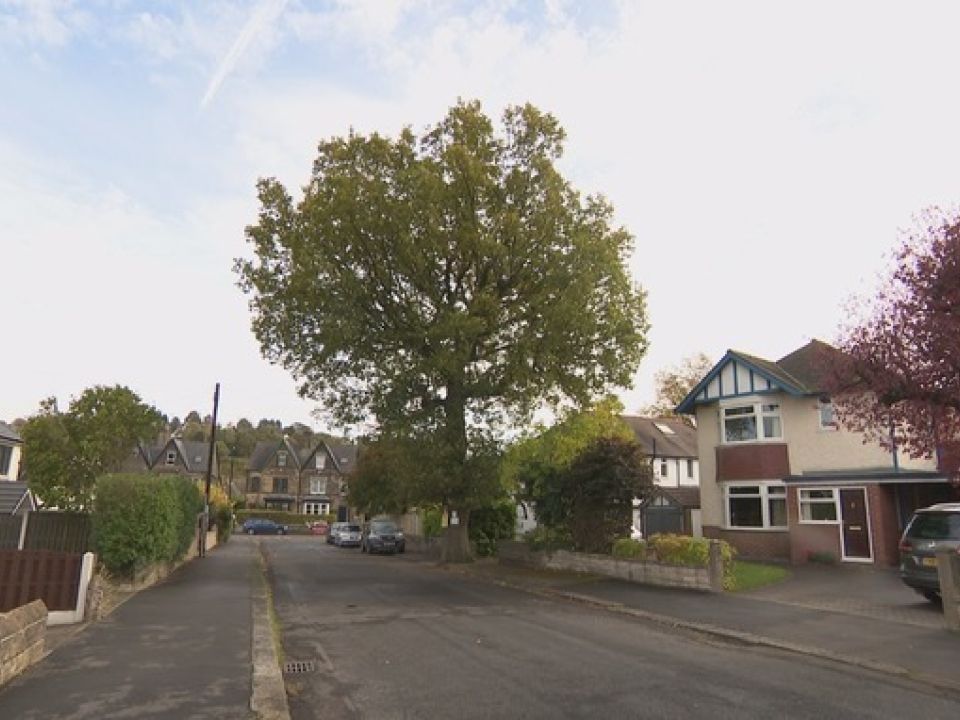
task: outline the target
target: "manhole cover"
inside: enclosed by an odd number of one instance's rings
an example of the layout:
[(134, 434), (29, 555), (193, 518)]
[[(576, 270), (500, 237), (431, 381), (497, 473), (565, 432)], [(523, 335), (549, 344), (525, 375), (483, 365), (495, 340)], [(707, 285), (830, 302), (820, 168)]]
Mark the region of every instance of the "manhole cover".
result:
[(289, 661), (284, 664), (283, 672), (286, 674), (297, 674), (311, 672), (315, 671), (315, 665), (314, 661)]

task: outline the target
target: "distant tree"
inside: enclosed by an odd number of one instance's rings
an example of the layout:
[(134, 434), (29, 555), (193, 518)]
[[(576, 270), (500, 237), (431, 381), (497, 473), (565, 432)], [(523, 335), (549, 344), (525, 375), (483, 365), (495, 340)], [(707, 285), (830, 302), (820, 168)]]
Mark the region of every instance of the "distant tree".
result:
[(712, 368), (713, 364), (707, 355), (701, 352), (684, 359), (678, 364), (656, 372), (654, 376), (656, 398), (654, 403), (641, 409), (643, 415), (654, 417), (679, 417), (688, 423), (692, 423), (691, 417), (684, 415), (678, 416), (674, 409)]
[(554, 167), (562, 152), (564, 132), (555, 119), (529, 105), (506, 110), (500, 135), (477, 103), (459, 103), (436, 125), (417, 138), (408, 127), (395, 139), (355, 134), (322, 142), (303, 199), (297, 203), (275, 179), (259, 182), (260, 217), (246, 232), (255, 256), (235, 263), (242, 289), (251, 296), (254, 332), (266, 357), (292, 371), (302, 395), (320, 400), (344, 426), (373, 415), (385, 438), (409, 438), (421, 458), (440, 469), (426, 495), (458, 512), (461, 523), (447, 531), (446, 560), (469, 558), (468, 525), (470, 511), (503, 493), (486, 470), (506, 429), (526, 422), (540, 404), (587, 403), (614, 386), (627, 386), (646, 348), (645, 294), (631, 282), (626, 265), (633, 238), (613, 223), (613, 209), (600, 197), (582, 198)]
[(176, 416), (172, 417), (167, 425), (167, 430), (169, 434), (174, 434), (182, 425), (180, 418)]
[(138, 441), (153, 439), (164, 425), (164, 418), (158, 410), (142, 402), (139, 396), (128, 388), (120, 386), (96, 386), (86, 390), (71, 402), (67, 413), (59, 413), (55, 397), (41, 403), (40, 413), (28, 419), (23, 429), (24, 449), (24, 464), (30, 486), (45, 503), (67, 509), (87, 508), (96, 478), (106, 473), (119, 471)]
[(905, 236), (896, 254), (894, 266), (873, 299), (861, 300), (857, 313), (861, 320), (842, 331), (831, 390), (841, 423), (889, 447), (894, 439), (900, 449), (915, 457), (939, 454), (946, 470), (960, 481), (960, 216), (935, 210), (927, 211), (917, 229)]
[(196, 424), (201, 424), (202, 420), (200, 415), (198, 411), (192, 409), (186, 416), (183, 421), (183, 424), (195, 423)]

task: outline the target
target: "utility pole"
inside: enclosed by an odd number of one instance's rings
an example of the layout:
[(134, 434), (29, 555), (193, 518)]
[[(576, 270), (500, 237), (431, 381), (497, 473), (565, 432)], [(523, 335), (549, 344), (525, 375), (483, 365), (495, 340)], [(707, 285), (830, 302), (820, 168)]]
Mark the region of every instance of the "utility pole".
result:
[(199, 555), (202, 557), (206, 555), (206, 536), (209, 528), (210, 510), (210, 494), (212, 473), (215, 455), (217, 420), (220, 384), (216, 382), (213, 403), (213, 411), (208, 460), (205, 482), (204, 505), (204, 510), (202, 522), (201, 537), (199, 545), (200, 549)]

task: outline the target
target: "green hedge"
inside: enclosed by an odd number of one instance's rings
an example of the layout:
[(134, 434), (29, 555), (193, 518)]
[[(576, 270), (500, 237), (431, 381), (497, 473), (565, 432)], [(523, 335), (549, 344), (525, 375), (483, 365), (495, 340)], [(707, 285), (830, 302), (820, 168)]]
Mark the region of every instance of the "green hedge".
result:
[(630, 538), (623, 538), (615, 541), (612, 548), (612, 555), (617, 558), (634, 559), (646, 562), (648, 550), (647, 545), (643, 540), (634, 540)]
[(97, 480), (92, 514), (94, 547), (105, 567), (112, 573), (129, 577), (151, 564), (175, 561), (183, 557), (193, 541), (198, 514), (203, 508), (202, 497), (192, 481), (184, 477), (128, 474), (116, 474), (102, 477)]

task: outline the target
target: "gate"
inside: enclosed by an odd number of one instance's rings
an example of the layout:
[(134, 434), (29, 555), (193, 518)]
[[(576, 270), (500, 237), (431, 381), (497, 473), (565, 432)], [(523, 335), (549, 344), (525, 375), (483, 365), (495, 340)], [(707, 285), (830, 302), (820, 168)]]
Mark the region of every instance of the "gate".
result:
[(57, 552), (42, 550), (0, 550), (0, 612), (6, 612), (37, 599), (43, 600), (49, 611), (74, 610), (79, 586), (82, 561), (82, 554)]
[(655, 534), (684, 534), (684, 512), (681, 506), (673, 502), (667, 495), (657, 495), (650, 499), (643, 509), (644, 535), (647, 539)]

